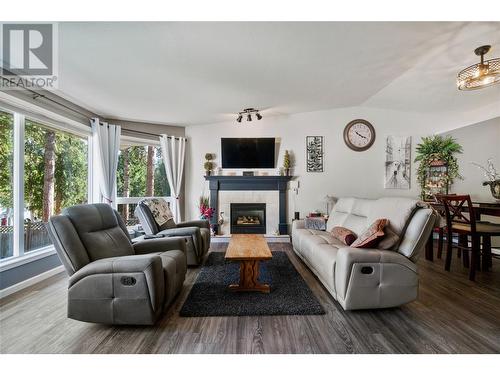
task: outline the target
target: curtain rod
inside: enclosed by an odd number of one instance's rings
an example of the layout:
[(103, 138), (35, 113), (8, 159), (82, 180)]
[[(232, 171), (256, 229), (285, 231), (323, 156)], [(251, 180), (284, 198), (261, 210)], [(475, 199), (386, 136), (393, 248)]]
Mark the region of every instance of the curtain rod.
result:
[[(46, 96), (35, 91), (29, 89), (16, 83), (16, 86), (25, 90), (29, 92), (33, 95), (33, 99), (35, 100), (39, 98), (42, 98), (62, 107), (66, 108), (66, 109), (78, 114), (87, 118), (89, 118), (89, 115), (81, 112), (71, 107), (66, 105)], [(157, 134), (142, 131), (134, 130), (130, 130), (122, 127), (122, 130), (135, 133), (153, 136), (158, 137), (160, 136)], [(170, 140), (173, 136), (167, 136)], [(173, 138), (179, 140), (179, 137), (175, 137)], [(100, 122), (101, 126), (104, 123)], [(186, 138), (183, 139), (187, 142)]]

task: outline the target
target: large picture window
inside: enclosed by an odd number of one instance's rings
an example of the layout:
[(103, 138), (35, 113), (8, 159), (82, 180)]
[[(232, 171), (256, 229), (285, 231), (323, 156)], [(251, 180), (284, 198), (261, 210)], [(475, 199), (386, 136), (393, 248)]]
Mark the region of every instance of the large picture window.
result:
[(87, 140), (66, 132), (57, 130), (28, 119), (25, 122), (24, 184), (24, 199), (25, 209), (24, 220), (25, 230), (24, 251), (28, 252), (42, 248), (51, 244), (46, 228), (46, 224), (50, 216), (60, 213), (63, 208), (73, 205), (87, 203), (88, 157)]
[[(59, 214), (65, 207), (88, 202), (89, 192), (89, 145), (90, 129), (73, 124), (55, 123), (47, 122), (28, 117), (17, 111), (10, 112), (0, 108), (0, 267), (9, 267), (17, 262), (18, 257), (32, 254), (36, 258), (45, 254), (49, 255), (53, 249), (46, 227), (49, 218), (53, 215)], [(23, 258), (22, 262), (29, 261), (30, 258)]]
[(0, 111), (0, 259), (5, 259), (13, 256), (13, 238), (14, 234), (13, 227), (13, 162), (14, 144), (13, 140), (14, 136), (14, 126), (13, 115), (9, 113)]

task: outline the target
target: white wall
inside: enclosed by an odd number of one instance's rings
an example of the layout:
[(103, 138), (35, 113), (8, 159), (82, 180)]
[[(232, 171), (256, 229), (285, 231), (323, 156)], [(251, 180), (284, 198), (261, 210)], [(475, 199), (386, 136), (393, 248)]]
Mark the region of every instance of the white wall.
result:
[(445, 133), (444, 135), (449, 135), (456, 139), (458, 143), (462, 145), (464, 153), (457, 155), (460, 171), (460, 173), (465, 179), (456, 181), (452, 187), (452, 192), (470, 194), (472, 198), (483, 200), (493, 200), (488, 186), (482, 186), (482, 182), (486, 180), (482, 171), (470, 162), (476, 162), (486, 167), (487, 159), (491, 158), (498, 172), (500, 173), (500, 116), (493, 119), (468, 126)]
[[(198, 217), (197, 201), (202, 192), (208, 193), (208, 185), (203, 178), (204, 172), (202, 167), (205, 153), (216, 153), (216, 164), (220, 166), (220, 137), (277, 137), (281, 142), (277, 166), (282, 166), (284, 149), (292, 150), (295, 161), (294, 174), (300, 182), (299, 193), (296, 198), (296, 210), (301, 212), (301, 216), (315, 209), (325, 210), (324, 195), (329, 194), (337, 197), (344, 196), (352, 196), (374, 198), (385, 196), (403, 196), (418, 197), (419, 191), (415, 177), (415, 166), (412, 164), (411, 190), (394, 190), (384, 189), (385, 138), (389, 135), (411, 135), (413, 149), (423, 135), (435, 133), (435, 123), (430, 117), (420, 114), (357, 107), (297, 114), (288, 116), (264, 117), (261, 121), (243, 122), (239, 125), (233, 118), (229, 122), (186, 127), (186, 135), (189, 139), (186, 160), (186, 219), (193, 219)], [(366, 119), (372, 123), (376, 131), (376, 139), (374, 145), (366, 152), (354, 152), (344, 144), (343, 131), (346, 124), (356, 118)], [(307, 135), (324, 135), (325, 160), (323, 173), (307, 173), (305, 166), (305, 139)], [(293, 193), (289, 191), (288, 223), (293, 216), (294, 206)], [(275, 170), (268, 173), (275, 174)]]

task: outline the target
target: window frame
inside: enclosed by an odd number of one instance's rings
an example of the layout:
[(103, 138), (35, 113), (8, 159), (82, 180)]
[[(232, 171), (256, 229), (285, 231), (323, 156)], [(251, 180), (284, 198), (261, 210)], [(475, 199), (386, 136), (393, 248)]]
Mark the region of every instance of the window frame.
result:
[(24, 212), (25, 208), (24, 195), (24, 174), (25, 152), (25, 134), (26, 120), (33, 121), (56, 131), (66, 132), (87, 141), (87, 198), (88, 202), (92, 202), (94, 182), (93, 170), (92, 166), (94, 158), (93, 155), (93, 146), (91, 128), (68, 119), (68, 123), (62, 122), (58, 119), (53, 120), (43, 115), (38, 114), (24, 108), (18, 108), (0, 100), (0, 111), (13, 115), (14, 132), (13, 147), (13, 203), (14, 217), (13, 224), (14, 228), (13, 233), (13, 255), (7, 258), (0, 259), (0, 272), (49, 256), (56, 253), (54, 246), (50, 245), (26, 252), (24, 248)]

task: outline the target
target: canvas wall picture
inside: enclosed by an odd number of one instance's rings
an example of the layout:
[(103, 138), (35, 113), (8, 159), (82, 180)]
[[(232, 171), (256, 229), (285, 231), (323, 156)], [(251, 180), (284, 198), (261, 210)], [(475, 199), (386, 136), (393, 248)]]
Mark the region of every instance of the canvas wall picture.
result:
[(323, 172), (324, 153), (323, 148), (323, 136), (306, 136), (306, 154), (307, 172)]
[(411, 137), (392, 136), (388, 136), (386, 140), (386, 151), (385, 174), (385, 189), (410, 189), (411, 173), (410, 169), (411, 167)]

